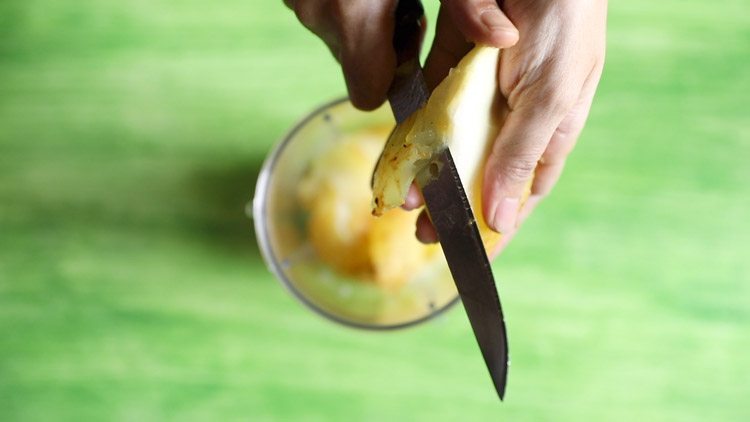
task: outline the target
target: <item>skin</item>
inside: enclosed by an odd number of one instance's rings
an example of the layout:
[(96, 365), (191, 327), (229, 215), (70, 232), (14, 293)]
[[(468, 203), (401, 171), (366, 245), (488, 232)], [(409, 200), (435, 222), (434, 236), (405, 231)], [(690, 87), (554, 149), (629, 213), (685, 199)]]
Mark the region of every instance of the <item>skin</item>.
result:
[[(442, 0), (437, 22), (435, 38), (423, 70), (430, 89), (438, 84), (476, 42), (505, 49), (500, 59), (498, 77), (499, 86), (510, 111), (485, 165), (483, 213), (491, 228), (504, 234), (502, 243), (491, 255), (498, 255), (538, 203), (548, 195), (560, 177), (567, 157), (574, 147), (587, 119), (604, 64), (607, 0), (505, 0), (500, 7), (495, 0)], [(323, 40), (341, 65), (352, 104), (361, 109), (370, 111), (383, 103), (396, 66), (396, 58), (392, 47), (393, 19), (396, 0), (285, 0), (285, 4), (294, 10), (300, 22)], [(424, 213), (418, 220), (416, 234), (424, 242), (436, 242), (436, 234)], [(412, 188), (404, 207), (411, 210), (423, 205), (418, 189)], [(521, 206), (520, 200), (525, 184), (534, 175), (531, 197)]]

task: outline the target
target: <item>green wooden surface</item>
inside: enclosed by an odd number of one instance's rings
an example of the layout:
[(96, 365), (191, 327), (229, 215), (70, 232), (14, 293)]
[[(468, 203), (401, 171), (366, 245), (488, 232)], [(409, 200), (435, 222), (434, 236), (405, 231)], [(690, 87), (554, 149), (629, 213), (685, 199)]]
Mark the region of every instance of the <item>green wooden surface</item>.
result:
[(458, 309), (429, 324), (396, 333), (359, 332), (326, 322), (300, 306), (264, 271), (244, 209), (264, 154), (295, 120), (318, 104), (344, 92), (339, 71), (322, 44), (304, 31), (278, 1), (202, 1), (6, 0), (0, 3), (0, 420), (539, 420), (750, 420), (750, 8), (745, 0), (706, 2), (611, 1), (608, 62), (588, 126), (554, 195), (540, 207), (496, 266), (509, 324), (513, 361), (506, 403), (497, 402), (463, 313)]

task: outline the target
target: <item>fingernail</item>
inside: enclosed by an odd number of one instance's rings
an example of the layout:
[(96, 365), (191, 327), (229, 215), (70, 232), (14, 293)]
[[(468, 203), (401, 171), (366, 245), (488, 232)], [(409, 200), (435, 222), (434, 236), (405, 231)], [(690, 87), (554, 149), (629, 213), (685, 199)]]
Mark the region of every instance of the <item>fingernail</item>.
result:
[(505, 197), (497, 207), (492, 222), (493, 228), (500, 233), (507, 233), (515, 227), (518, 216), (520, 202), (520, 198), (509, 198)]
[(493, 230), (498, 231), (495, 227), (495, 221), (494, 221), (497, 211), (499, 203), (496, 202), (491, 204), (487, 214), (485, 214), (485, 216), (487, 223)]
[(507, 26), (507, 21), (499, 10), (495, 9), (490, 9), (485, 11), (480, 15), (480, 19), (482, 22), (490, 32), (497, 30), (501, 30), (508, 31)]

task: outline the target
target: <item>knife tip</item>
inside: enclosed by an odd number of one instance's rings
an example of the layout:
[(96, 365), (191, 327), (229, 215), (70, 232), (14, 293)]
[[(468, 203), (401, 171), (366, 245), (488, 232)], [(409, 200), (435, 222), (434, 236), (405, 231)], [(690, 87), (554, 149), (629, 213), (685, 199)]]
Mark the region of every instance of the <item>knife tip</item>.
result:
[(497, 393), (499, 398), (501, 402), (504, 401), (505, 395), (505, 389), (504, 387), (501, 389), (497, 389)]
[(504, 374), (500, 377), (495, 378), (495, 377), (492, 378), (495, 389), (500, 401), (504, 401), (505, 397), (507, 382), (507, 369)]

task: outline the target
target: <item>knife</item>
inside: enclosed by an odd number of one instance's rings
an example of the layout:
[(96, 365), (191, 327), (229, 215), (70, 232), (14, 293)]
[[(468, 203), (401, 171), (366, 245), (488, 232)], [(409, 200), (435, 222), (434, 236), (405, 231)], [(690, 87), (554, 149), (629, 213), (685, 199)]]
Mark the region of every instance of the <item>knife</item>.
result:
[[(428, 214), (435, 228), (448, 265), (499, 398), (504, 399), (509, 361), (507, 337), (503, 314), (491, 267), (469, 202), (448, 147), (433, 156), (425, 169), (418, 173), (415, 180), (422, 192)], [(397, 54), (397, 68), (387, 96), (397, 123), (402, 122), (427, 102), (429, 92), (425, 84), (419, 59), (424, 11), (419, 0), (399, 0), (395, 11), (395, 28), (393, 44)]]

